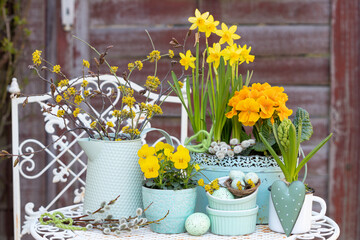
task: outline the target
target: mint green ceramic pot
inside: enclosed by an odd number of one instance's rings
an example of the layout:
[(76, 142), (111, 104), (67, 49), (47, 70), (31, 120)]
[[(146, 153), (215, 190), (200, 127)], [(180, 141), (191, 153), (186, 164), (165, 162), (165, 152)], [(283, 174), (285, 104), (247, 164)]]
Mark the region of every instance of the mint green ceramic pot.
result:
[[(256, 203), (259, 208), (257, 216), (257, 224), (268, 224), (269, 200), (269, 194), (268, 188), (275, 180), (284, 179), (284, 176), (280, 168), (272, 157), (256, 156), (246, 156), (226, 157), (222, 160), (219, 160), (215, 155), (211, 155), (204, 153), (191, 153), (192, 160), (196, 162), (200, 165), (203, 174), (211, 180), (229, 175), (230, 170), (240, 170), (245, 173), (254, 172), (258, 175), (261, 180), (261, 184), (258, 190)], [(197, 187), (197, 195), (196, 212), (201, 212), (206, 213), (206, 206), (209, 204), (203, 187)], [(200, 174), (197, 178), (203, 178)]]
[(84, 211), (88, 210), (93, 211), (97, 210), (104, 201), (108, 202), (121, 195), (115, 204), (111, 206), (110, 213), (113, 217), (118, 218), (135, 215), (136, 209), (142, 207), (141, 189), (143, 180), (143, 175), (139, 166), (137, 152), (142, 146), (141, 139), (121, 141), (98, 140), (87, 138), (78, 140), (78, 142), (88, 157), (85, 194), (84, 203)]
[(148, 221), (152, 221), (160, 219), (164, 217), (169, 210), (168, 216), (157, 224), (151, 224), (150, 227), (152, 231), (159, 233), (180, 233), (185, 232), (185, 222), (187, 218), (193, 213), (194, 213), (196, 200), (196, 188), (179, 190), (169, 190), (151, 189), (146, 187), (142, 187), (142, 192), (144, 208), (148, 207), (152, 202), (152, 204), (145, 212), (146, 217)]

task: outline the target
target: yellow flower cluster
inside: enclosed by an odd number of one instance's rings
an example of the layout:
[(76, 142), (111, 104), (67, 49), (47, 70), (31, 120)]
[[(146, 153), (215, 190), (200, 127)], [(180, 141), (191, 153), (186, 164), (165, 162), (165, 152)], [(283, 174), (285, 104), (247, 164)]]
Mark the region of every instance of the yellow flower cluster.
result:
[(128, 70), (131, 71), (135, 68), (135, 64), (133, 63), (129, 63), (128, 66)]
[(74, 103), (78, 105), (80, 105), (80, 103), (84, 100), (80, 95), (76, 95), (74, 99)]
[(61, 95), (57, 95), (56, 100), (57, 104), (58, 103), (62, 101), (62, 96)]
[(61, 69), (60, 65), (56, 65), (54, 66), (53, 67), (53, 72), (56, 73), (60, 73)]
[(57, 113), (57, 117), (62, 117), (65, 113), (65, 111), (63, 110), (58, 110)]
[(133, 135), (140, 135), (140, 131), (137, 129), (130, 128), (129, 126), (125, 126), (122, 128), (122, 132), (125, 133)]
[(145, 104), (143, 101), (140, 105), (140, 110), (142, 111), (146, 111), (148, 116), (148, 117), (152, 117), (155, 114), (163, 114), (163, 112), (161, 108), (161, 107), (156, 104)]
[[(231, 66), (238, 64), (253, 62), (255, 57), (254, 55), (250, 55), (251, 47), (247, 48), (247, 45), (241, 46), (234, 43), (234, 40), (240, 39), (240, 36), (235, 33), (237, 30), (237, 26), (234, 25), (229, 28), (225, 23), (221, 23), (221, 29), (217, 29), (218, 21), (214, 21), (214, 17), (207, 12), (202, 14), (201, 14), (197, 8), (195, 12), (195, 17), (189, 17), (189, 22), (193, 23), (190, 28), (192, 30), (198, 28), (198, 32), (205, 32), (206, 37), (209, 37), (213, 32), (220, 37), (219, 43), (213, 43), (213, 46), (208, 48), (208, 52), (207, 63), (213, 63), (215, 68), (219, 67), (220, 62), (220, 58), (223, 57), (226, 65), (228, 61)], [(195, 68), (194, 62), (196, 58), (191, 56), (192, 55), (189, 49), (184, 56), (183, 52), (179, 54), (181, 59), (180, 64), (185, 67), (186, 71), (190, 65), (191, 68)], [(225, 43), (229, 45), (223, 49), (220, 46)]]
[(120, 90), (124, 95), (129, 96), (133, 96), (134, 92), (135, 91), (131, 88), (128, 88), (124, 86), (119, 86), (118, 89), (120, 89)]
[(281, 121), (288, 118), (292, 114), (292, 110), (287, 108), (285, 104), (287, 102), (288, 98), (287, 94), (283, 93), (284, 89), (283, 87), (272, 87), (267, 83), (262, 84), (258, 83), (254, 83), (251, 87), (244, 86), (240, 91), (236, 91), (233, 97), (229, 100), (228, 105), (232, 107), (231, 111), (225, 114), (227, 118), (231, 118), (236, 115), (238, 116), (238, 121), (247, 126), (252, 126), (260, 119), (271, 119), (272, 123), (274, 122), (274, 119), (277, 115)]
[(132, 118), (134, 117), (132, 113), (131, 115), (130, 112), (128, 110), (124, 109), (120, 110), (114, 110), (112, 114), (114, 117), (119, 118)]
[(70, 96), (71, 95), (75, 95), (76, 93), (76, 89), (73, 87), (68, 88), (67, 90)]
[(69, 80), (68, 79), (64, 79), (62, 80), (58, 83), (58, 87), (63, 87), (68, 85), (69, 84)]
[(160, 60), (161, 56), (160, 55), (160, 51), (156, 50), (153, 50), (147, 57), (149, 60), (149, 62), (152, 62)]
[(86, 90), (83, 92), (85, 97), (89, 96), (90, 92), (89, 90)]
[(105, 124), (109, 127), (114, 127), (114, 123), (109, 121)]
[(168, 52), (170, 58), (173, 58), (174, 56), (174, 52), (171, 50), (169, 50), (169, 54)]
[(131, 109), (136, 101), (134, 97), (128, 96), (124, 96), (122, 99), (123, 103), (130, 107)]
[(136, 61), (135, 62), (135, 66), (138, 68), (139, 72), (143, 67), (143, 65), (142, 61), (138, 61), (140, 60)]
[(73, 112), (73, 116), (76, 117), (77, 117), (80, 112), (80, 108), (76, 108)]
[(198, 181), (198, 185), (200, 186), (204, 186), (205, 191), (208, 192), (210, 193), (208, 194), (213, 194), (214, 191), (219, 189), (220, 188), (219, 183), (217, 178), (210, 183), (211, 184), (204, 185), (204, 183), (203, 179), (201, 179)]
[(148, 76), (146, 82), (144, 86), (149, 90), (152, 91), (156, 91), (158, 87), (161, 83), (158, 77), (152, 76)]
[(90, 63), (86, 60), (83, 59), (83, 66), (87, 68), (90, 68)]
[(81, 87), (85, 88), (88, 84), (88, 81), (84, 79), (81, 85)]
[(32, 55), (33, 61), (34, 64), (38, 66), (41, 64), (41, 55), (42, 51), (36, 50), (35, 50)]
[(118, 68), (117, 66), (111, 66), (110, 68), (110, 72), (113, 74), (115, 74), (117, 72)]

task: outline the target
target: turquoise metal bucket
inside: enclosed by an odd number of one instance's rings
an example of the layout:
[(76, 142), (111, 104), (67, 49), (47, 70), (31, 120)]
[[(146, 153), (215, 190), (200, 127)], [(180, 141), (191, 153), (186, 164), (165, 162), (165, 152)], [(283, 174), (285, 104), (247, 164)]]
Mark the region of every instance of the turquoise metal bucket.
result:
[(154, 232), (161, 233), (180, 233), (185, 232), (185, 222), (187, 218), (193, 213), (194, 213), (196, 200), (196, 188), (179, 190), (171, 190), (151, 189), (146, 187), (142, 187), (142, 191), (144, 208), (148, 207), (152, 202), (152, 204), (145, 212), (146, 217), (148, 221), (152, 221), (160, 219), (164, 217), (169, 210), (169, 213), (165, 219), (159, 222), (159, 224), (151, 224), (150, 227)]
[(136, 209), (142, 207), (142, 202), (141, 191), (143, 179), (143, 175), (139, 166), (137, 153), (142, 145), (141, 139), (121, 141), (113, 141), (85, 138), (77, 140), (79, 144), (85, 152), (88, 157), (87, 171), (86, 176), (86, 186), (84, 202), (84, 211), (88, 210), (93, 211), (97, 210), (104, 201), (108, 202), (114, 199), (120, 194), (120, 197), (107, 213), (113, 215), (114, 218), (118, 218), (132, 216), (136, 215)]
[[(270, 157), (258, 156), (237, 156), (232, 158), (226, 157), (222, 160), (219, 160), (216, 156), (203, 153), (191, 153), (192, 160), (198, 163), (200, 166), (204, 175), (211, 180), (229, 175), (230, 170), (240, 170), (245, 173), (254, 172), (258, 175), (261, 180), (261, 184), (258, 190), (257, 199), (256, 203), (259, 207), (257, 218), (257, 224), (268, 224), (269, 200), (269, 194), (268, 187), (271, 186), (274, 181), (283, 179), (284, 175), (274, 159)], [(208, 200), (206, 196), (206, 193), (203, 187), (197, 187), (197, 195), (196, 212), (201, 212), (206, 213), (206, 207), (208, 204)], [(202, 178), (200, 175), (198, 178)]]

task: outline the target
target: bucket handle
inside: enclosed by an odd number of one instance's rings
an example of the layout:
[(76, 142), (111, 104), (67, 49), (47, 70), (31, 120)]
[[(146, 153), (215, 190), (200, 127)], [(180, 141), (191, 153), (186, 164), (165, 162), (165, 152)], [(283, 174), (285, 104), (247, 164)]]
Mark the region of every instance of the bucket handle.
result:
[(147, 128), (145, 129), (141, 132), (140, 137), (144, 137), (147, 133), (153, 131), (157, 131), (161, 133), (165, 138), (166, 142), (172, 146), (174, 146), (173, 143), (171, 136), (165, 131), (161, 129), (155, 128)]

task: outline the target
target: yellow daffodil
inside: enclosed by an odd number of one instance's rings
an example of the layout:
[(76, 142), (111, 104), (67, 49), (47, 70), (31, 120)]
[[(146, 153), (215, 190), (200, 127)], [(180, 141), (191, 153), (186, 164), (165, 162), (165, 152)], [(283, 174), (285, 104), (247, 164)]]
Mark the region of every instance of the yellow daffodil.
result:
[(216, 33), (218, 24), (219, 24), (219, 21), (214, 21), (214, 19), (212, 15), (209, 15), (208, 19), (205, 22), (205, 33), (206, 37), (208, 37), (212, 34), (210, 33)]
[(83, 59), (83, 66), (89, 68), (90, 67), (90, 63), (86, 60)]
[(147, 158), (147, 157), (155, 154), (155, 148), (153, 147), (149, 147), (148, 144), (144, 144), (141, 149), (137, 153), (140, 158), (145, 158), (143, 159)]
[(209, 49), (209, 55), (207, 59), (207, 63), (213, 63), (215, 68), (217, 68), (219, 66), (220, 62), (221, 54), (222, 56), (221, 49), (221, 45), (218, 43), (214, 43), (212, 49), (210, 46)]
[(190, 28), (190, 30), (195, 30), (193, 29), (199, 28), (200, 33), (205, 31), (205, 22), (207, 19), (209, 15), (209, 12), (206, 12), (202, 14), (200, 12), (197, 8), (195, 11), (195, 17), (189, 17), (188, 20), (192, 24)]
[(174, 162), (174, 167), (178, 169), (186, 169), (188, 166), (188, 162), (190, 161), (190, 157), (189, 152), (187, 149), (180, 145), (177, 149), (177, 152), (174, 153), (171, 160)]
[(230, 65), (232, 66), (239, 61), (240, 54), (242, 50), (237, 47), (237, 44), (234, 44), (225, 49), (223, 51), (224, 60), (227, 61), (229, 60)]
[(34, 64), (38, 66), (39, 65), (41, 64), (41, 55), (42, 51), (36, 50), (35, 50), (32, 55), (33, 61)]
[(53, 72), (58, 73), (60, 73), (61, 69), (60, 65), (56, 65), (54, 66), (53, 67)]
[(217, 30), (216, 33), (217, 35), (221, 37), (219, 43), (222, 44), (226, 42), (230, 45), (234, 44), (233, 43), (233, 40), (240, 39), (240, 36), (236, 34), (235, 33), (237, 29), (237, 26), (234, 25), (229, 28), (227, 26), (225, 23), (222, 23), (221, 26), (221, 30)]
[(247, 99), (240, 101), (236, 106), (236, 110), (240, 111), (240, 113), (238, 115), (238, 120), (245, 126), (253, 126), (260, 117), (259, 112), (260, 107), (258, 103), (253, 99), (251, 98), (247, 98)]
[(189, 66), (192, 68), (196, 68), (195, 67), (194, 61), (197, 59), (194, 57), (193, 57), (190, 50), (188, 50), (185, 56), (183, 53), (179, 53), (180, 57), (181, 57), (180, 64), (185, 67), (185, 71), (186, 70), (190, 67)]
[(240, 64), (244, 62), (247, 62), (245, 63), (249, 64), (249, 62), (253, 62), (255, 58), (255, 56), (254, 55), (250, 55), (251, 48), (250, 46), (247, 50), (247, 45), (245, 44), (241, 49), (240, 60)]

